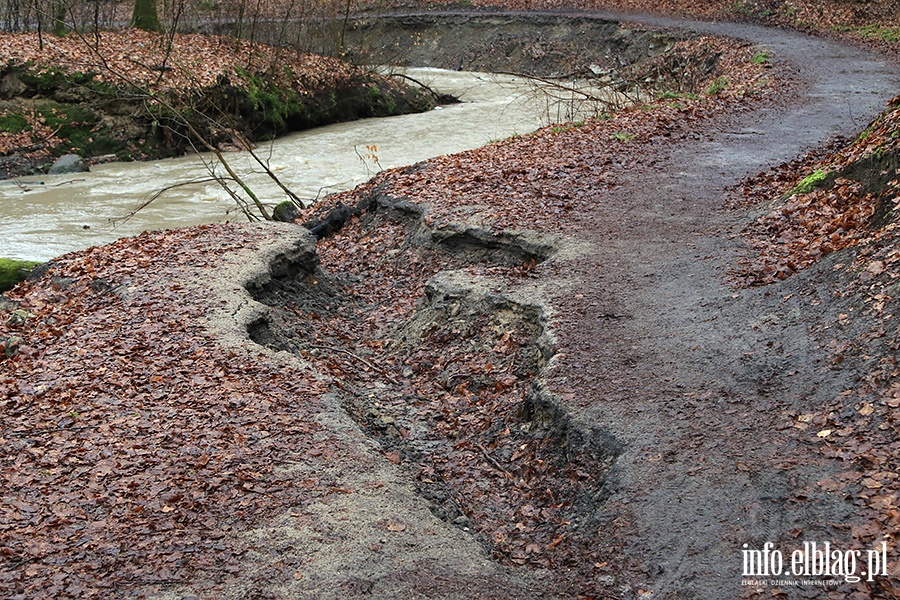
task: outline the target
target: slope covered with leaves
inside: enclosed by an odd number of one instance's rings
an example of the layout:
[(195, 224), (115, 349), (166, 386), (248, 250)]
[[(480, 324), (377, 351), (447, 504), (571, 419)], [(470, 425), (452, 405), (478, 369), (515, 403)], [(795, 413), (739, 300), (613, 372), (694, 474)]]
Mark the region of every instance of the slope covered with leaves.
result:
[(7, 61), (0, 68), (0, 156), (14, 156), (5, 162), (9, 171), (16, 173), (19, 159), (26, 169), (69, 151), (89, 156), (112, 155), (122, 160), (176, 154), (194, 145), (237, 146), (292, 130), (367, 116), (382, 116), (431, 108), (431, 100), (395, 80), (379, 76), (340, 60), (233, 38), (193, 34), (162, 35), (132, 29), (120, 32), (103, 32), (95, 36), (70, 35), (62, 37), (25, 33), (0, 35), (0, 53)]
[[(358, 407), (360, 423), (391, 438), (398, 449), (384, 448), (389, 460), (414, 471), (416, 480), (454, 518), (464, 518), (503, 564), (555, 569), (554, 588), (591, 597), (626, 564), (605, 562), (593, 531), (576, 528), (567, 518), (583, 502), (582, 489), (602, 483), (593, 470), (604, 466), (588, 457), (563, 457), (552, 437), (522, 435), (517, 411), (542, 360), (533, 347), (535, 324), (506, 322), (489, 315), (463, 325), (451, 320), (429, 331), (421, 343), (398, 347), (389, 337), (412, 316), (431, 275), (450, 265), (515, 282), (527, 281), (535, 265), (466, 264), (442, 251), (412, 247), (409, 233), (395, 224), (357, 219), (318, 248), (323, 269), (336, 276), (340, 289), (323, 291), (327, 300), (312, 308), (300, 306), (294, 344), (314, 369), (287, 372), (254, 353), (229, 351), (207, 334), (203, 318), (217, 306), (214, 296), (187, 283), (229, 262), (239, 249), (252, 249), (258, 240), (248, 227), (216, 226), (150, 234), (61, 257), (40, 280), (20, 286), (10, 296), (20, 305), (0, 323), (0, 410), (0, 479), (0, 594), (30, 598), (141, 597), (184, 583), (215, 598), (231, 580), (247, 575), (242, 566), (250, 541), (238, 533), (288, 507), (305, 507), (351, 491), (326, 475), (300, 480), (286, 475), (285, 462), (299, 457), (316, 467), (341, 461), (344, 469), (353, 469), (353, 450), (321, 433), (322, 391), (362, 389), (379, 404)], [(724, 110), (740, 110), (775, 90), (771, 70), (753, 60), (753, 48), (709, 38), (692, 41), (723, 54), (722, 69), (696, 97), (666, 98), (601, 120), (543, 130), (466, 153), (383, 174), (372, 183), (332, 199), (354, 205), (377, 187), (395, 198), (415, 194), (427, 209), (427, 227), (436, 228), (453, 214), (478, 218), (482, 227), (559, 231), (563, 215), (572, 229), (606, 181), (623, 176), (641, 154), (667, 139), (690, 136), (692, 124)], [(302, 584), (302, 573), (286, 561), (265, 577)], [(413, 451), (404, 443), (426, 424), (435, 433)], [(392, 522), (376, 525), (389, 534), (400, 534), (408, 525)], [(411, 404), (419, 420), (403, 421)], [(370, 390), (399, 386), (379, 396)]]
[[(896, 360), (900, 339), (896, 318), (900, 288), (900, 98), (893, 99), (886, 110), (853, 141), (843, 142), (746, 181), (740, 193), (744, 203), (761, 208), (763, 213), (743, 231), (749, 246), (746, 257), (735, 275), (738, 285), (765, 285), (813, 268), (831, 272), (842, 283), (834, 293), (833, 302), (843, 308), (834, 322), (822, 322), (814, 333), (829, 341), (833, 364), (852, 363), (859, 372), (859, 384), (847, 390), (815, 413), (796, 415), (791, 427), (816, 428), (823, 441), (821, 452), (843, 462), (848, 467), (839, 479), (820, 481), (823, 490), (843, 490), (869, 512), (870, 522), (853, 528), (852, 534), (865, 545), (887, 539), (896, 544), (900, 523), (900, 422), (896, 417), (900, 402), (900, 372)], [(888, 583), (878, 592), (887, 597), (900, 597), (900, 587)]]
[(13, 296), (20, 306), (0, 323), (0, 408), (3, 412), (0, 531), (0, 594), (8, 598), (81, 598), (151, 593), (167, 582), (199, 578), (211, 585), (226, 582), (240, 569), (241, 542), (223, 539), (304, 496), (308, 498), (333, 494), (328, 479), (297, 481), (277, 472), (281, 458), (290, 452), (333, 451), (314, 442), (317, 425), (308, 418), (324, 385), (313, 377), (288, 377), (273, 364), (227, 351), (203, 332), (202, 320), (209, 307), (198, 301), (197, 291), (179, 282), (220, 264), (217, 257), (254, 245), (253, 234), (222, 227), (204, 227), (142, 236), (55, 260), (47, 278), (18, 288)]
[[(897, 172), (900, 149), (900, 98), (891, 101), (890, 108), (864, 130), (857, 139), (817, 160), (802, 160), (746, 182), (744, 193), (752, 202), (760, 203), (772, 198), (777, 208), (766, 213), (749, 226), (747, 233), (755, 252), (740, 275), (747, 284), (761, 284), (785, 278), (835, 251), (860, 245), (870, 246), (894, 235), (900, 179)], [(891, 264), (886, 263), (872, 268), (880, 272)]]
[(130, 29), (121, 32), (105, 31), (97, 35), (40, 36), (36, 33), (6, 34), (0, 36), (0, 53), (5, 57), (7, 66), (30, 65), (38, 72), (55, 69), (73, 72), (93, 73), (98, 81), (114, 82), (124, 79), (130, 84), (150, 88), (157, 92), (186, 90), (214, 85), (223, 73), (231, 77), (239, 77), (234, 70), (239, 69), (254, 72), (270, 72), (274, 83), (295, 89), (302, 94), (312, 94), (326, 86), (345, 83), (360, 72), (358, 68), (332, 58), (307, 54), (229, 37), (193, 34), (164, 35)]

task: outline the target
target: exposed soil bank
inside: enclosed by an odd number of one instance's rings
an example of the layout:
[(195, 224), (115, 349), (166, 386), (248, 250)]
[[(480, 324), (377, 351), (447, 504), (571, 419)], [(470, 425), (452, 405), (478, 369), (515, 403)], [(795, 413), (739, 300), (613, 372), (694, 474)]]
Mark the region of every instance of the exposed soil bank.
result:
[[(394, 79), (382, 77), (334, 60), (263, 48), (258, 49), (259, 58), (236, 56), (233, 46), (221, 42), (208, 52), (222, 51), (219, 65), (193, 66), (176, 51), (160, 49), (155, 54), (110, 67), (92, 56), (88, 46), (68, 49), (71, 55), (86, 54), (82, 68), (76, 57), (62, 64), (42, 63), (40, 55), (27, 63), (10, 61), (0, 71), (0, 178), (45, 171), (55, 158), (72, 152), (94, 160), (147, 160), (180, 155), (196, 149), (205, 150), (208, 144), (221, 149), (240, 149), (277, 135), (336, 122), (425, 111), (435, 107), (435, 99), (430, 94)], [(120, 44), (160, 45), (160, 39), (145, 35), (138, 41), (125, 38)], [(6, 43), (32, 44), (24, 35), (7, 34)], [(264, 64), (267, 51), (273, 53), (272, 64)], [(115, 33), (104, 33), (106, 40), (118, 40)], [(204, 80), (208, 72), (216, 75)]]
[(619, 21), (571, 16), (525, 14), (515, 15), (470, 13), (466, 14), (423, 14), (352, 19), (344, 36), (348, 57), (356, 63), (435, 67), (444, 69), (495, 72), (513, 72), (536, 76), (570, 78), (592, 75), (592, 71), (619, 69), (664, 52), (676, 41), (684, 37), (685, 32), (667, 31), (635, 31), (622, 26)]

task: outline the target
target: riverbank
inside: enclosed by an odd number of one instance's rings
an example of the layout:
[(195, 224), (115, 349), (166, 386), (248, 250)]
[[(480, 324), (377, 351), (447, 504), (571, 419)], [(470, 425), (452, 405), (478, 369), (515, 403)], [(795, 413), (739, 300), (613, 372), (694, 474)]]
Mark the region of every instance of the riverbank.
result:
[(163, 35), (131, 30), (86, 38), (72, 33), (65, 37), (31, 34), (0, 34), (0, 49), (8, 58), (0, 73), (0, 178), (45, 171), (62, 154), (77, 154), (95, 161), (156, 159), (209, 148), (242, 149), (284, 133), (340, 121), (424, 111), (433, 108), (436, 100), (422, 90), (414, 89), (397, 80), (377, 75), (339, 60), (238, 40), (205, 35)]
[(611, 15), (625, 16), (635, 14), (666, 16), (728, 22), (746, 22), (788, 28), (820, 36), (840, 39), (896, 58), (900, 57), (900, 14), (895, 3), (876, 0), (861, 0), (850, 2), (839, 0), (667, 0), (663, 3), (659, 0), (430, 0), (426, 3), (410, 0), (391, 0), (379, 4), (376, 10), (362, 5), (359, 13), (370, 11), (376, 15), (392, 10), (397, 12), (427, 10), (440, 7), (444, 10), (548, 11), (552, 12), (609, 11)]

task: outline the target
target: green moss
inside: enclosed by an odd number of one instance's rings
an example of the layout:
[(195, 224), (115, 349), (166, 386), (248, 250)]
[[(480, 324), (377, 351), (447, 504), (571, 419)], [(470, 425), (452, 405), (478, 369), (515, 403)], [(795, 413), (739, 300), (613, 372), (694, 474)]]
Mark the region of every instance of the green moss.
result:
[(289, 122), (297, 117), (306, 113), (306, 107), (295, 90), (279, 87), (262, 75), (257, 73), (252, 73), (244, 69), (236, 68), (235, 72), (246, 81), (245, 91), (254, 111), (259, 114), (257, 120), (268, 129), (276, 133), (287, 129)]
[(19, 113), (12, 113), (0, 116), (0, 131), (11, 133), (20, 133), (26, 131), (30, 131), (31, 127), (23, 115)]
[(396, 113), (397, 109), (396, 99), (385, 93), (377, 83), (371, 83), (365, 86), (365, 102), (368, 104), (373, 115), (392, 114)]
[(561, 133), (573, 129), (583, 127), (585, 123), (584, 121), (577, 121), (553, 126), (550, 130), (554, 133)]
[(72, 72), (56, 67), (41, 67), (30, 64), (26, 64), (17, 74), (23, 83), (30, 88), (42, 94), (48, 94), (60, 89), (72, 86), (84, 86), (99, 91), (108, 92), (116, 88), (110, 84), (94, 81), (95, 74), (90, 72)]
[(726, 88), (728, 84), (728, 79), (723, 76), (717, 78), (707, 89), (705, 93), (709, 96), (716, 95)]
[(805, 194), (823, 185), (827, 178), (829, 173), (823, 170), (817, 170), (805, 178), (789, 192), (789, 195)]
[(874, 39), (880, 39), (886, 42), (892, 43), (900, 41), (900, 27), (883, 27), (877, 24), (872, 24), (867, 26), (855, 28), (851, 28), (850, 31), (867, 38)]
[(621, 132), (616, 132), (618, 133), (613, 134), (612, 138), (616, 140), (625, 142), (634, 140), (636, 136), (633, 134)]
[(771, 57), (771, 55), (767, 52), (761, 52), (754, 54), (751, 60), (752, 63), (758, 65), (763, 65), (768, 63)]
[(95, 112), (86, 106), (77, 104), (65, 105), (49, 101), (40, 104), (35, 107), (36, 116), (40, 117), (44, 124), (54, 130), (58, 138), (63, 140), (52, 152), (57, 155), (74, 152), (87, 156), (112, 152), (118, 149), (118, 145), (109, 143), (112, 138), (112, 131), (101, 132), (94, 130), (101, 119)]
[(33, 268), (41, 263), (33, 261), (26, 261), (0, 258), (0, 291), (5, 291), (13, 288), (16, 284), (25, 279)]

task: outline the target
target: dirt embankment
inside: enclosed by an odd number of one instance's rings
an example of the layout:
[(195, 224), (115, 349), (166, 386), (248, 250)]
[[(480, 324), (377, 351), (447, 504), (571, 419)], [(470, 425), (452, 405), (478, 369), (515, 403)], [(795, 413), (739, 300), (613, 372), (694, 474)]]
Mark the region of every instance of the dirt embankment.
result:
[(43, 170), (57, 157), (70, 152), (97, 160), (142, 160), (178, 155), (208, 146), (236, 150), (280, 134), (334, 122), (428, 110), (435, 105), (435, 99), (423, 91), (335, 59), (209, 36), (179, 35), (174, 38), (132, 31), (123, 33), (104, 32), (99, 40), (72, 37), (38, 40), (35, 34), (4, 34), (0, 42), (11, 58), (0, 70), (0, 178)]
[(512, 72), (536, 76), (566, 78), (595, 76), (598, 69), (620, 69), (664, 52), (687, 34), (683, 31), (635, 30), (623, 26), (619, 21), (554, 15), (461, 14), (457, 15), (419, 14), (394, 17), (390, 16), (352, 19), (345, 35), (347, 55), (353, 61), (362, 64), (386, 64), (404, 66), (421, 66), (457, 70), (492, 72)]

